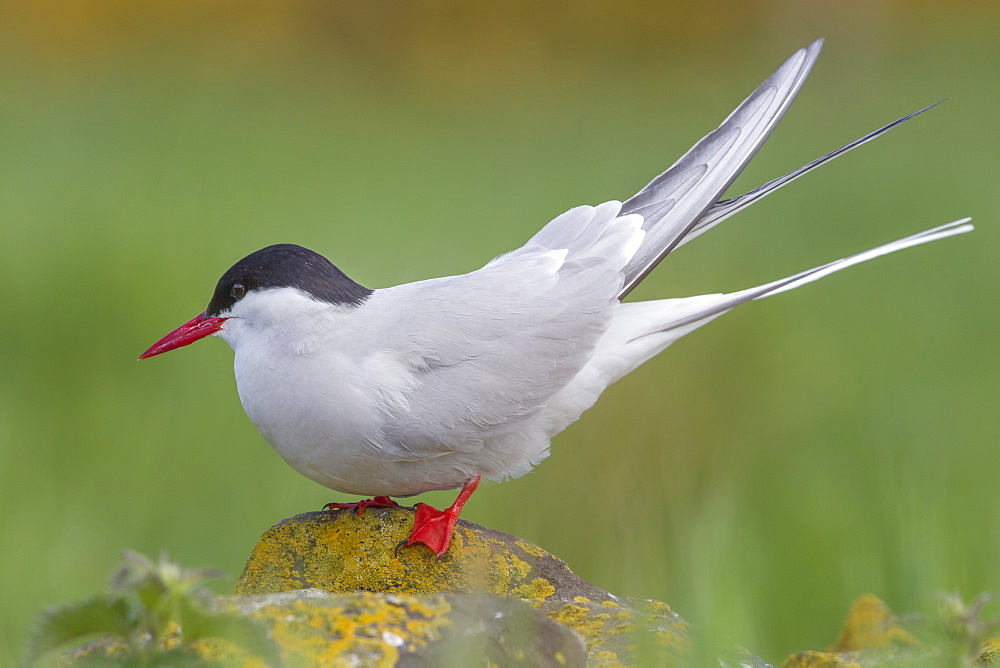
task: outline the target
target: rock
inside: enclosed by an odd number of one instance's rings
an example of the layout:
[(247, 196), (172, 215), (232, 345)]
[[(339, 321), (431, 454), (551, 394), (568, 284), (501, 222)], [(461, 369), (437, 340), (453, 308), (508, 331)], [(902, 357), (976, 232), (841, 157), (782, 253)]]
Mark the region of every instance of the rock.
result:
[[(336, 640), (338, 648), (367, 644), (366, 651), (419, 663), (435, 652), (455, 651), (454, 645), (493, 657), (499, 665), (529, 665), (548, 665), (542, 661), (567, 661), (566, 665), (581, 665), (564, 630), (581, 639), (589, 665), (615, 665), (638, 660), (664, 664), (686, 653), (686, 623), (664, 603), (619, 598), (580, 579), (560, 559), (516, 537), (460, 520), (449, 552), (440, 560), (424, 545), (396, 548), (413, 527), (412, 509), (370, 509), (359, 515), (347, 510), (306, 513), (277, 524), (266, 531), (247, 562), (236, 592), (262, 612), (254, 614), (273, 626), (275, 639), (288, 649), (309, 646), (302, 633)], [(316, 588), (334, 596), (325, 599), (313, 593), (302, 599), (279, 593)], [(498, 644), (470, 645), (468, 639), (493, 636), (510, 639)], [(288, 605), (295, 610), (287, 629), (280, 620)], [(397, 647), (385, 646), (384, 630)], [(331, 619), (339, 620), (336, 630), (329, 626)], [(346, 637), (360, 633), (353, 641)]]
[(990, 637), (979, 646), (977, 652), (976, 665), (1000, 665), (1000, 637)]
[(564, 562), (536, 546), (513, 537), (460, 519), (450, 550), (439, 560), (427, 546), (396, 547), (407, 537), (413, 524), (413, 510), (400, 508), (380, 509), (370, 508), (359, 515), (347, 510), (304, 513), (268, 528), (251, 554), (237, 585), (236, 594), (264, 594), (304, 588), (318, 588), (333, 593), (363, 591), (411, 593), (475, 593), (535, 600), (575, 600), (580, 597), (594, 601), (617, 601), (615, 597), (575, 576)]
[(885, 603), (871, 594), (866, 594), (855, 600), (846, 619), (839, 638), (831, 649), (832, 652), (849, 652), (870, 649), (898, 647), (916, 647), (921, 644), (914, 636), (899, 625), (897, 619), (891, 612)]
[(799, 652), (790, 656), (781, 664), (781, 668), (820, 668), (910, 665), (929, 665), (942, 659), (938, 653), (923, 645), (910, 633), (901, 627), (887, 605), (875, 596), (869, 594), (858, 597), (853, 604), (837, 641), (829, 650), (824, 652), (814, 651)]
[(522, 600), (474, 594), (384, 594), (369, 592), (332, 594), (316, 588), (274, 594), (234, 597), (229, 601), (236, 609), (263, 623), (281, 647), (285, 661), (288, 665), (429, 666), (496, 665), (503, 666), (580, 666), (586, 663), (586, 648), (578, 635)]

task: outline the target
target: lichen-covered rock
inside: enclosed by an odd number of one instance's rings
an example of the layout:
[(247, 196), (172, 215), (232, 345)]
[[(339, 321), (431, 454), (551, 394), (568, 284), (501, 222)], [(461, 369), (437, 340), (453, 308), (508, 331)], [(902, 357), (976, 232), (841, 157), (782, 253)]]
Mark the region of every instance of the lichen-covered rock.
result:
[(991, 637), (982, 643), (978, 649), (976, 661), (976, 665), (1000, 665), (1000, 637)]
[[(565, 563), (535, 545), (460, 519), (449, 551), (441, 560), (422, 545), (396, 549), (412, 529), (412, 509), (368, 509), (359, 516), (349, 511), (326, 511), (302, 514), (271, 527), (254, 550), (237, 585), (237, 594), (245, 601), (275, 614), (254, 613), (274, 621), (273, 636), (282, 646), (297, 654), (325, 639), (341, 650), (366, 644), (343, 635), (347, 629), (368, 641), (364, 650), (380, 661), (396, 657), (402, 666), (440, 651), (451, 652), (449, 638), (475, 637), (467, 628), (490, 635), (491, 624), (514, 624), (521, 630), (511, 636), (532, 641), (526, 646), (511, 643), (485, 647), (464, 641), (457, 643), (466, 650), (476, 647), (482, 659), (517, 646), (516, 652), (494, 661), (500, 665), (529, 665), (545, 665), (542, 660), (566, 661), (565, 665), (579, 665), (563, 634), (568, 629), (585, 649), (588, 665), (622, 665), (638, 660), (664, 665), (686, 653), (686, 623), (664, 603), (619, 598), (586, 582), (572, 573)], [(316, 588), (335, 595), (331, 598), (270, 599), (279, 592)], [(281, 621), (283, 606), (295, 607), (287, 625)], [(382, 647), (384, 630), (398, 646)], [(462, 614), (452, 612), (456, 605), (461, 606)]]
[(578, 633), (586, 644), (588, 656), (588, 665), (672, 665), (690, 652), (690, 646), (686, 633), (688, 625), (664, 603), (649, 600), (619, 599), (617, 603), (609, 601), (595, 602), (579, 597), (574, 602), (550, 600), (537, 605), (552, 619)]
[(314, 588), (276, 594), (234, 597), (228, 604), (268, 626), (273, 639), (282, 647), (288, 665), (331, 666), (461, 666), (465, 665), (530, 666), (581, 666), (586, 662), (586, 650), (579, 636), (522, 600), (470, 594), (382, 594), (367, 592), (332, 594)]
[(891, 612), (885, 603), (871, 594), (866, 594), (855, 600), (842, 629), (840, 636), (830, 651), (835, 652), (850, 652), (869, 649), (900, 647), (917, 647), (920, 643), (914, 636), (899, 625), (898, 620)]
[(869, 594), (855, 599), (837, 642), (826, 652), (812, 651), (800, 652), (790, 656), (781, 664), (781, 668), (862, 668), (870, 666), (920, 665), (941, 658), (937, 653), (924, 646), (909, 632), (902, 628), (886, 604), (876, 597)]
[(413, 527), (413, 510), (404, 508), (370, 508), (360, 514), (344, 510), (304, 513), (276, 524), (266, 531), (248, 560), (237, 586), (236, 594), (263, 594), (303, 588), (318, 588), (333, 593), (361, 591), (419, 593), (477, 593), (537, 600), (573, 600), (580, 596), (593, 601), (617, 601), (615, 597), (575, 576), (564, 562), (531, 543), (460, 519), (451, 546), (445, 556), (439, 560), (427, 546), (398, 547)]

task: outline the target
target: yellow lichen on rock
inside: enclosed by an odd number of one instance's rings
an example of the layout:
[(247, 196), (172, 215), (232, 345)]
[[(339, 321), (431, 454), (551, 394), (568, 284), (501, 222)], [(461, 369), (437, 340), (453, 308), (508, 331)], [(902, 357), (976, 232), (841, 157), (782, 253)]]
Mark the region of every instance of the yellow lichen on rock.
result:
[(282, 648), (283, 658), (289, 665), (330, 666), (358, 665), (369, 666), (417, 665), (536, 665), (541, 666), (584, 665), (585, 648), (579, 637), (522, 600), (482, 595), (444, 594), (385, 594), (370, 592), (330, 594), (321, 590), (311, 589), (264, 595), (234, 597), (228, 600), (229, 608), (251, 617), (267, 628), (274, 641)]
[(629, 599), (625, 601), (607, 600), (593, 602), (582, 596), (577, 596), (567, 602), (551, 601), (542, 607), (549, 612), (551, 618), (579, 633), (593, 653), (599, 648), (604, 648), (603, 657), (617, 656), (614, 652), (608, 653), (607, 647), (612, 639), (623, 640), (616, 645), (630, 652), (636, 649), (632, 637), (643, 633), (649, 635), (656, 647), (664, 656), (681, 657), (691, 651), (690, 642), (687, 636), (688, 624), (671, 610), (670, 605), (657, 601), (647, 600), (641, 601)]
[(919, 645), (919, 641), (911, 634), (899, 626), (895, 617), (884, 602), (869, 593), (856, 599), (852, 606), (837, 642), (830, 648), (830, 652), (848, 652), (868, 649), (905, 646), (912, 647)]
[(543, 578), (534, 578), (530, 583), (522, 584), (515, 587), (511, 590), (511, 595), (520, 598), (535, 600), (543, 600), (555, 594), (555, 587), (547, 580)]
[(535, 544), (524, 541), (516, 540), (515, 544), (526, 552), (534, 556), (543, 556), (547, 552)]
[(781, 664), (781, 668), (861, 668), (861, 664), (853, 660), (832, 653), (811, 651), (807, 651), (794, 654), (789, 657)]
[(359, 592), (349, 599), (319, 605), (315, 599), (296, 600), (287, 605), (274, 604), (262, 606), (253, 616), (268, 623), (273, 638), (282, 647), (286, 657), (293, 664), (328, 666), (344, 665), (344, 661), (359, 661), (358, 665), (394, 666), (399, 657), (399, 648), (408, 645), (414, 650), (441, 638), (441, 629), (449, 623), (450, 604), (442, 597), (435, 599), (409, 599), (388, 604), (383, 597), (373, 593)]
[(975, 663), (978, 665), (995, 665), (1000, 664), (1000, 637), (991, 637), (982, 643), (978, 649)]
[(921, 658), (925, 649), (915, 637), (900, 626), (886, 604), (873, 595), (867, 594), (855, 600), (844, 623), (839, 638), (833, 646), (825, 652), (811, 651), (801, 652), (791, 655), (781, 664), (781, 668), (859, 668), (863, 666), (888, 665), (907, 665)]
[(537, 547), (503, 534), (463, 521), (459, 522), (451, 547), (443, 559), (439, 559), (423, 545), (399, 547), (412, 528), (413, 514), (410, 509), (369, 509), (359, 515), (346, 511), (308, 513), (275, 525), (266, 532), (248, 560), (237, 587), (237, 594), (260, 594), (315, 587), (333, 593), (359, 591), (414, 593), (481, 593), (524, 598), (541, 601), (563, 592), (568, 596), (583, 595), (595, 600), (610, 600), (611, 596), (577, 578), (562, 561)]
[[(514, 537), (460, 520), (448, 553), (440, 560), (424, 546), (399, 547), (412, 528), (413, 511), (405, 508), (369, 509), (359, 516), (349, 511), (325, 511), (300, 515), (273, 526), (264, 535), (248, 560), (236, 592), (247, 599), (264, 599), (282, 592), (315, 588), (333, 595), (363, 596), (346, 608), (306, 612), (317, 603), (308, 598), (295, 607), (282, 600), (280, 614), (261, 609), (252, 614), (266, 620), (276, 641), (302, 659), (317, 660), (318, 652), (328, 651), (327, 659), (353, 657), (372, 665), (390, 664), (399, 651), (411, 653), (442, 644), (439, 639), (455, 632), (454, 621), (501, 624), (496, 643), (485, 655), (512, 657), (517, 662), (524, 633), (534, 637), (542, 627), (550, 629), (534, 640), (532, 660), (554, 665), (579, 665), (575, 652), (586, 649), (588, 665), (615, 665), (626, 663), (635, 650), (635, 635), (642, 634), (665, 657), (678, 657), (686, 650), (685, 623), (663, 603), (620, 599), (578, 578), (563, 562), (541, 548)], [(461, 615), (441, 607), (443, 602), (459, 600), (467, 607)], [(526, 628), (505, 620), (506, 615), (533, 620)], [(377, 633), (386, 633), (399, 644), (395, 653)], [(481, 609), (456, 596), (479, 595)], [(579, 645), (575, 647), (552, 629), (561, 629)], [(331, 639), (325, 650), (313, 643)]]

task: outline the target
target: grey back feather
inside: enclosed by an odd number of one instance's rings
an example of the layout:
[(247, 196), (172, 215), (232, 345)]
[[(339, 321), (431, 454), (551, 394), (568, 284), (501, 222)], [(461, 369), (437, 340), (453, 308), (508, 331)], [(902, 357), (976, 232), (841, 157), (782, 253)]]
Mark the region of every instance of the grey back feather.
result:
[(596, 207), (578, 207), (551, 222), (523, 247), (498, 258), (475, 272), (378, 290), (369, 301), (373, 313), (392, 315), (393, 322), (381, 322), (378, 329), (389, 338), (379, 344), (394, 350), (407, 361), (415, 384), (404, 393), (404, 408), (386, 410), (380, 446), (400, 458), (426, 458), (449, 452), (477, 450), (490, 440), (523, 430), (525, 421), (545, 405), (545, 400), (567, 384), (585, 365), (611, 320), (609, 310), (615, 308), (623, 280), (621, 271), (641, 237), (639, 217), (619, 217), (620, 203), (612, 202)]

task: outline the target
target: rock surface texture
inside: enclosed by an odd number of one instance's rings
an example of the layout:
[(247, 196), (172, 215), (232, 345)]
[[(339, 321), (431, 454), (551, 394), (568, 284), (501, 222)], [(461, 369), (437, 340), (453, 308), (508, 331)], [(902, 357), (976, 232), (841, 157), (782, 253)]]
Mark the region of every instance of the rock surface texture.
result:
[(396, 549), (412, 528), (413, 512), (405, 508), (369, 509), (359, 515), (347, 510), (306, 513), (276, 524), (264, 534), (247, 563), (231, 604), (266, 624), (292, 661), (334, 665), (481, 665), (485, 659), (496, 665), (583, 665), (664, 664), (683, 655), (687, 646), (685, 622), (664, 603), (619, 598), (580, 579), (562, 561), (531, 543), (461, 520), (448, 553), (441, 560), (421, 545)]

